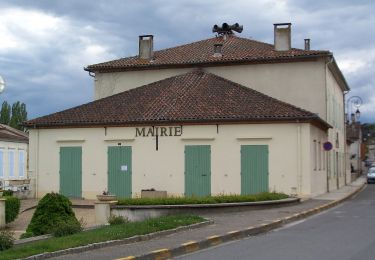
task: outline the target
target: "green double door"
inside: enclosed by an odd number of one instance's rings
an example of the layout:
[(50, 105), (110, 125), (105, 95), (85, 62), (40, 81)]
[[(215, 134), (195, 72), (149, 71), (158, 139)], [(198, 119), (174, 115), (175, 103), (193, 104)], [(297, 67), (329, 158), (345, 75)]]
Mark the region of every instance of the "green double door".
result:
[(60, 147), (60, 167), (59, 171), (60, 187), (60, 194), (72, 198), (82, 198), (82, 147)]
[(119, 198), (127, 198), (131, 197), (132, 193), (132, 148), (129, 146), (112, 146), (108, 148), (108, 190), (110, 194), (114, 194)]
[(269, 174), (268, 149), (268, 145), (241, 145), (241, 194), (245, 195), (248, 194), (255, 194), (261, 192), (267, 192), (269, 189)]
[(198, 197), (209, 196), (211, 193), (211, 149), (210, 145), (186, 145), (185, 148), (185, 196), (200, 196)]

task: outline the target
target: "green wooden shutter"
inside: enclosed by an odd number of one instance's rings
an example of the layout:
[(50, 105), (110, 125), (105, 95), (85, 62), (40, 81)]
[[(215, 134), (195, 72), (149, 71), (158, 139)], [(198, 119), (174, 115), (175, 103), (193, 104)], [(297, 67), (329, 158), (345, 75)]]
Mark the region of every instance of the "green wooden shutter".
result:
[(255, 194), (261, 192), (267, 192), (269, 188), (268, 171), (268, 145), (241, 145), (241, 194)]
[(82, 147), (61, 147), (60, 150), (60, 193), (67, 197), (76, 198), (82, 198)]
[(185, 196), (209, 196), (211, 193), (211, 149), (209, 145), (186, 145), (185, 148)]
[(110, 193), (115, 195), (119, 198), (128, 198), (132, 196), (132, 148), (129, 146), (113, 146), (108, 148), (108, 190)]

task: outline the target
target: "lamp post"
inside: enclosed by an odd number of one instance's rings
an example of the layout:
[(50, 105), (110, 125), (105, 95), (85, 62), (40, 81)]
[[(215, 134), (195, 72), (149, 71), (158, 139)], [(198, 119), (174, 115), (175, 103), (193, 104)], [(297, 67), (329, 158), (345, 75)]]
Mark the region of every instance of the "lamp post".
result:
[[(359, 108), (362, 104), (363, 103), (362, 99), (358, 96), (353, 96), (349, 98), (348, 99), (346, 103), (347, 107), (346, 112), (347, 114), (346, 119), (348, 124), (349, 124), (351, 120), (351, 124), (352, 123), (359, 120), (360, 116), (360, 112)], [(353, 114), (353, 109), (356, 109), (354, 113)]]
[(2, 78), (0, 74), (0, 94), (4, 91), (5, 87), (5, 82), (3, 78)]

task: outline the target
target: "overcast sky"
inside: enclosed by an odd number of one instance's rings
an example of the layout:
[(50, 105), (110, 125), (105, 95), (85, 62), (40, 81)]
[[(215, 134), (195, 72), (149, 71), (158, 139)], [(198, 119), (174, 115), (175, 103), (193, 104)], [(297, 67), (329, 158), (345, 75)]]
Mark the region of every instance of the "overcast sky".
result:
[(256, 1), (182, 0), (135, 1), (115, 0), (27, 0), (0, 0), (0, 75), (6, 80), (7, 88), (0, 96), (1, 104), (5, 99), (9, 102), (20, 101), (26, 103), (30, 119), (85, 103), (93, 100), (93, 79), (83, 69), (87, 65), (137, 54), (138, 42), (138, 34), (154, 34), (154, 49), (161, 49), (212, 37), (211, 27), (224, 22), (244, 24), (244, 32), (240, 35), (273, 44), (273, 23), (284, 22), (292, 22), (292, 46), (298, 48), (303, 48), (303, 38), (311, 38), (311, 48), (332, 51), (351, 89), (349, 96), (360, 96), (363, 100), (361, 122), (375, 122), (375, 1), (347, 0), (328, 1), (324, 0), (260, 0)]

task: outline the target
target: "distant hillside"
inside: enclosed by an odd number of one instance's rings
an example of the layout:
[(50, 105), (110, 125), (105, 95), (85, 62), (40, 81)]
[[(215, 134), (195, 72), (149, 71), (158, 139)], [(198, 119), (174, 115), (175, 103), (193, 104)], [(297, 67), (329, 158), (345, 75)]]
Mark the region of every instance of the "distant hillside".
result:
[(362, 140), (367, 144), (375, 144), (375, 123), (364, 123), (366, 124), (362, 124)]

